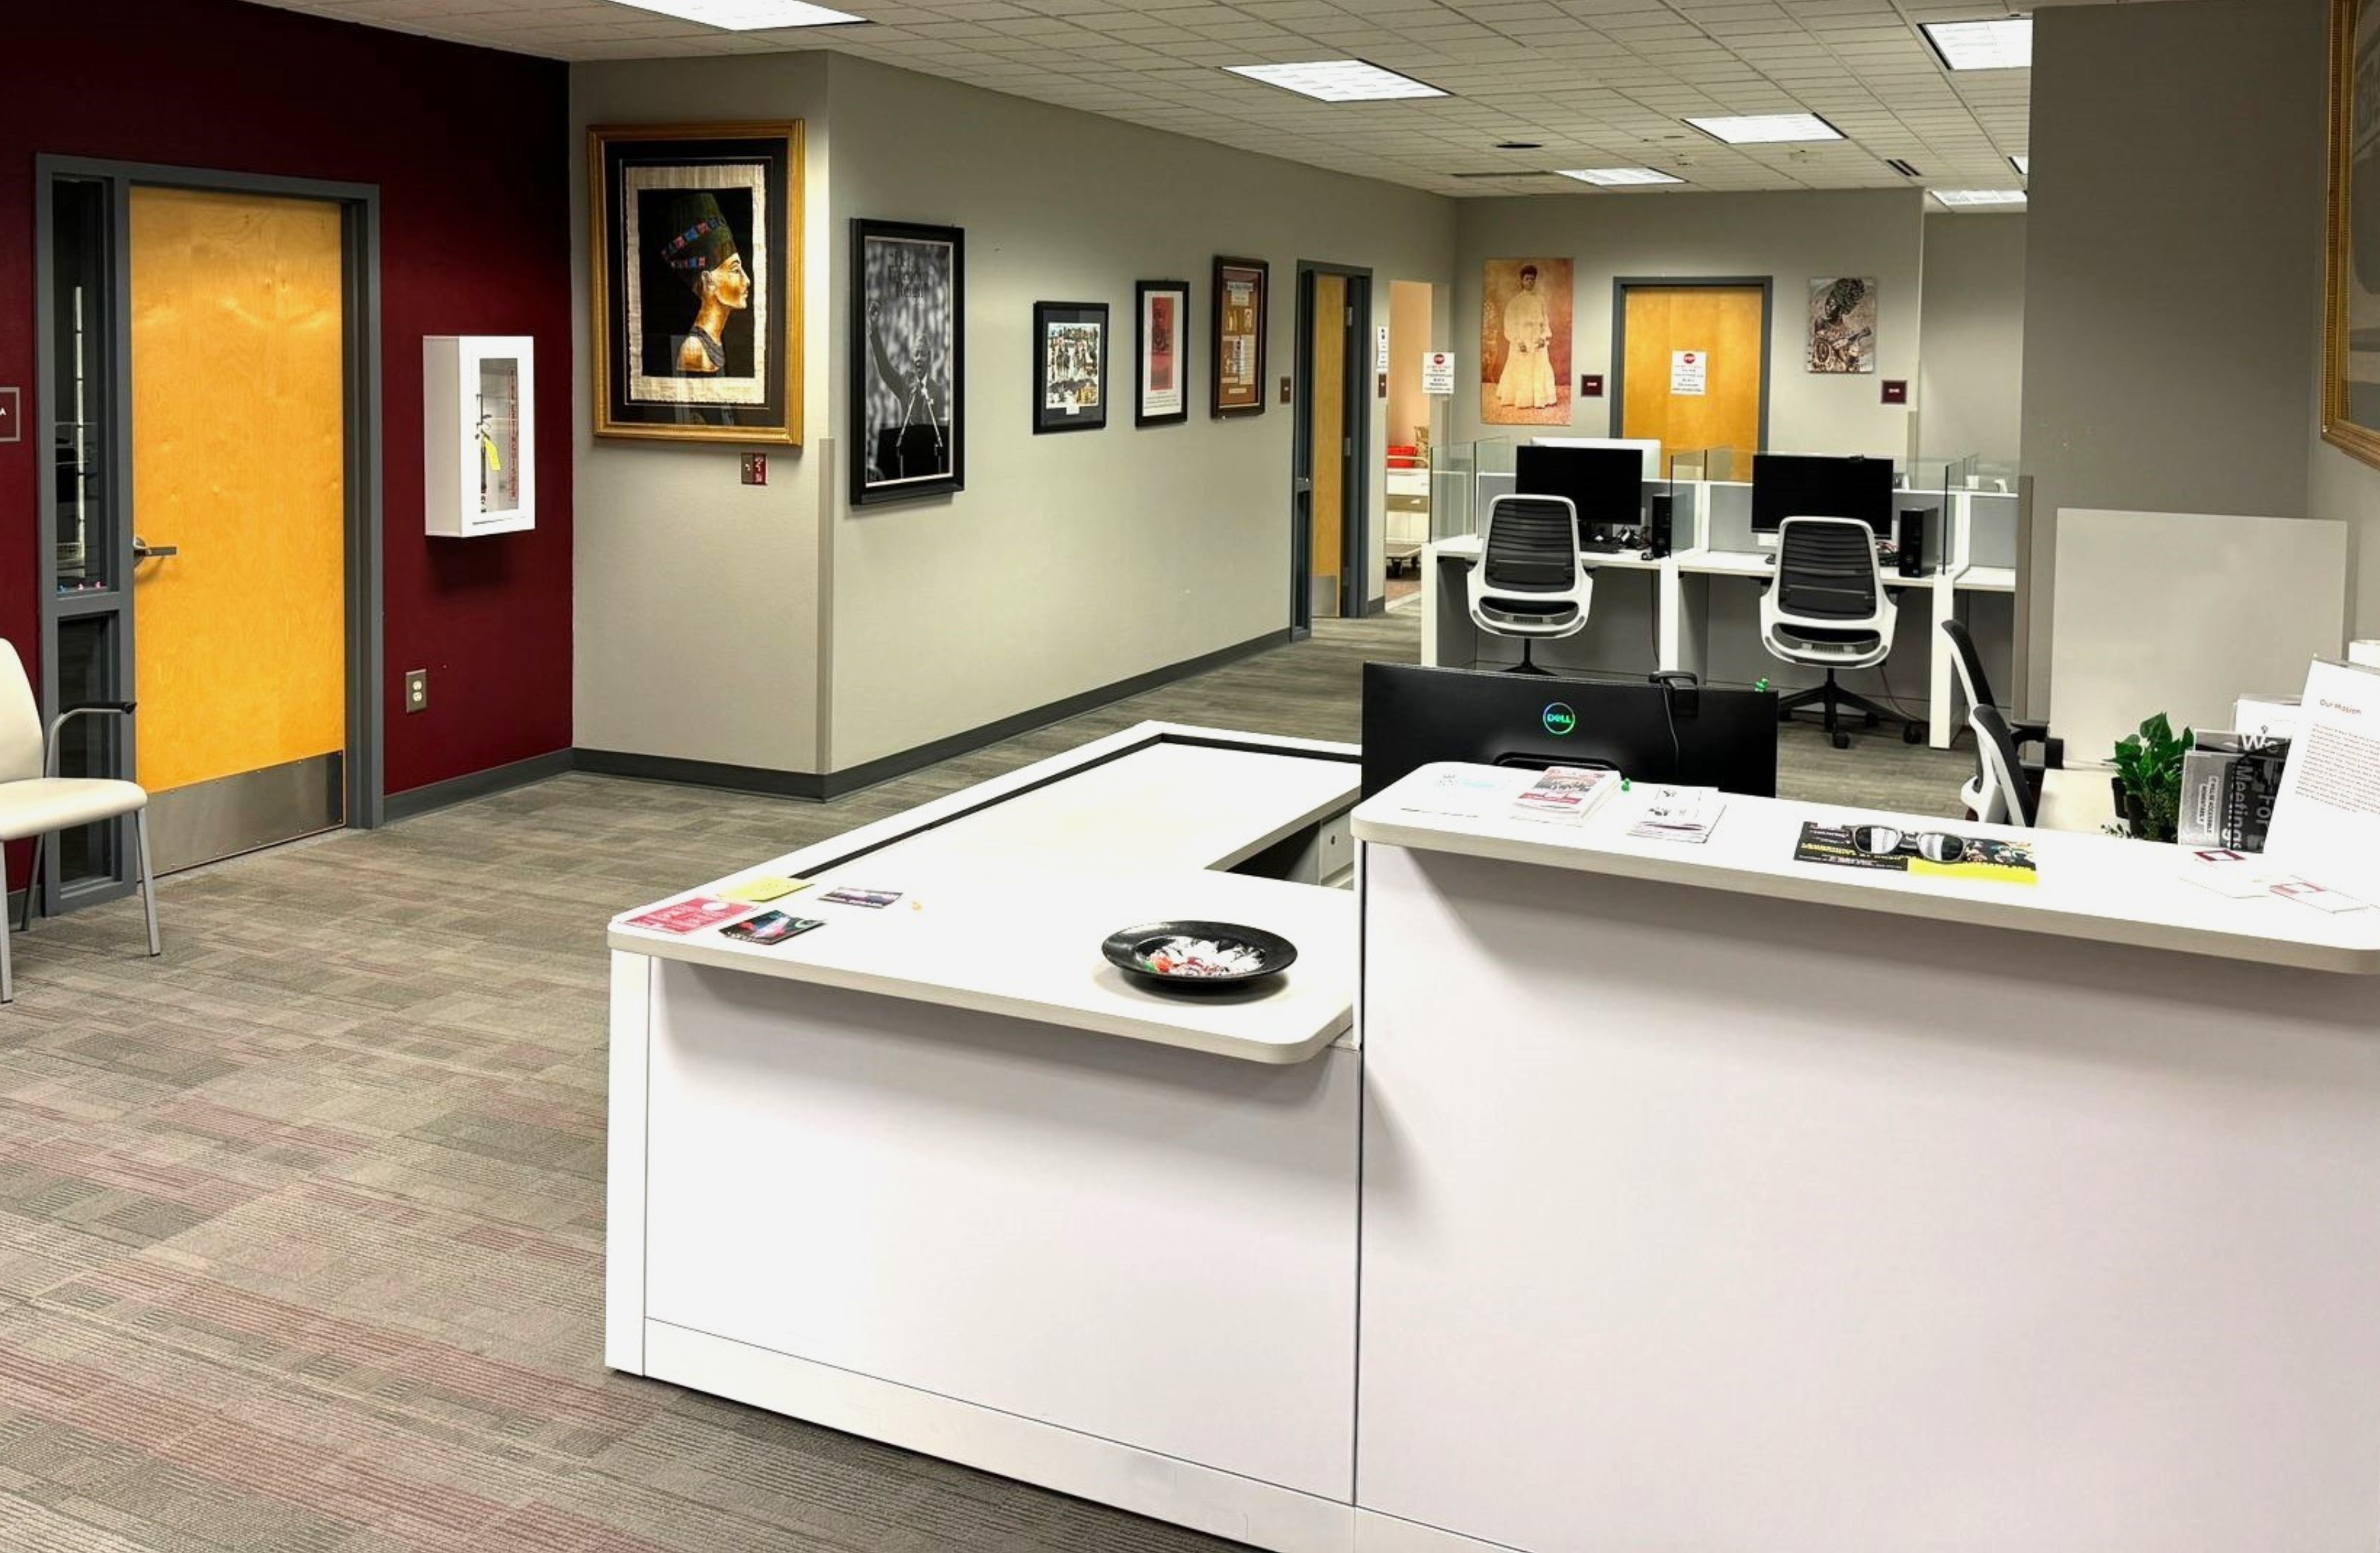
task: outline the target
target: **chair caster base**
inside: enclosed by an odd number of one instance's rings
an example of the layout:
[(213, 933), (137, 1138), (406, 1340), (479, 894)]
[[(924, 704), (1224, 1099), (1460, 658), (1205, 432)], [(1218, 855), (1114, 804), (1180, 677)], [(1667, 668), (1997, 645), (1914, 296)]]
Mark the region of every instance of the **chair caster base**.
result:
[(1844, 750), (1849, 748), (1851, 745), (1851, 735), (1839, 732), (1831, 734), (1831, 743), (1833, 747), (1838, 750)]
[(1904, 724), (1902, 731), (1903, 743), (1912, 746), (1924, 743), (1926, 732), (1914, 722)]

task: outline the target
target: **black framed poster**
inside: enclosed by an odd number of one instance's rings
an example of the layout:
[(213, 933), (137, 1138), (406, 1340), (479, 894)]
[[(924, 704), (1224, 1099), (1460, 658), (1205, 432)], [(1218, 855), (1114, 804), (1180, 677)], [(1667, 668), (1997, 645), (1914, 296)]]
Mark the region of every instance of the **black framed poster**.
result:
[(1179, 423), (1188, 419), (1187, 395), (1190, 290), (1187, 282), (1161, 280), (1136, 282), (1135, 382), (1135, 426)]
[(952, 493), (964, 489), (964, 232), (959, 228), (859, 219), (853, 221), (850, 365), (853, 419), (851, 502), (863, 505)]
[(1033, 430), (1037, 433), (1101, 429), (1106, 425), (1110, 309), (1104, 304), (1049, 302), (1035, 302), (1033, 312)]

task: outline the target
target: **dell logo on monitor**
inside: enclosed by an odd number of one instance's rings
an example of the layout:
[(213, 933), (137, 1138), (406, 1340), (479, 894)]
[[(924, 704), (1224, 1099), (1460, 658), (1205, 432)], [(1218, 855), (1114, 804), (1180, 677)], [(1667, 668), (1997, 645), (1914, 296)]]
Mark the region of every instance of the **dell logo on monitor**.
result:
[(1577, 723), (1577, 715), (1570, 705), (1560, 702), (1547, 704), (1541, 713), (1541, 723), (1548, 734), (1558, 736), (1567, 735), (1573, 732)]

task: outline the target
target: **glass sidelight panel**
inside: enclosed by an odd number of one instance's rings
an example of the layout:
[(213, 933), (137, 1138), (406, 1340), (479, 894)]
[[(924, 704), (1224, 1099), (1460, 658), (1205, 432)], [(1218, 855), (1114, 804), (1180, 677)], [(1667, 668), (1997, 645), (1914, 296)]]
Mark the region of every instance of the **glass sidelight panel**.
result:
[(110, 279), (109, 230), (113, 191), (102, 182), (61, 178), (52, 184), (53, 376), (56, 406), (51, 462), (55, 498), (56, 588), (62, 596), (107, 591), (123, 586), (113, 516), (118, 494), (112, 489), (115, 439), (114, 365), (115, 338)]
[[(58, 622), (58, 707), (120, 698), (114, 674), (115, 615), (97, 614)], [(69, 777), (119, 778), (126, 769), (123, 719), (88, 715), (71, 720), (61, 732), (58, 751), (58, 773)], [(116, 877), (122, 826), (113, 820), (62, 832), (57, 840), (60, 888), (70, 889), (79, 882), (113, 880)]]

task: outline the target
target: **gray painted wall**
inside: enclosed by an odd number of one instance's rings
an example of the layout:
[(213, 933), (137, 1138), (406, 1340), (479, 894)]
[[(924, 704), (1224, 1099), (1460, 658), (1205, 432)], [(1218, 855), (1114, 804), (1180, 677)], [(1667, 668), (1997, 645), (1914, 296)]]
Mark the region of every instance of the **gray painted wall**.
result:
[(1972, 455), (2010, 466), (2021, 461), (2026, 217), (2021, 214), (1934, 213), (1925, 219), (1923, 322), (1924, 354), (1916, 393), (1920, 447), (1927, 455), (1959, 458)]
[[(820, 769), (820, 528), (816, 487), (832, 424), (826, 344), (829, 138), (826, 55), (815, 54), (573, 65), (570, 76), (574, 133), (567, 164), (578, 238), (573, 249), (577, 369), (571, 375), (576, 423), (575, 742), (580, 746), (805, 772)], [(768, 486), (741, 487), (737, 445), (687, 445), (593, 437), (585, 128), (589, 125), (785, 118), (805, 120), (808, 174), (806, 313), (809, 322), (804, 396), (808, 448), (772, 447)]]
[[(1212, 257), (1261, 256), (1272, 263), (1269, 375), (1292, 370), (1295, 265), (1302, 258), (1374, 269), (1374, 322), (1388, 323), (1390, 280), (1444, 281), (1452, 265), (1454, 202), (827, 54), (574, 66), (573, 124), (802, 117), (809, 138), (805, 448), (773, 450), (768, 487), (740, 487), (735, 446), (694, 449), (591, 438), (590, 367), (573, 374), (577, 423), (577, 741), (580, 746), (797, 771), (840, 770), (1285, 627), (1289, 620), (1291, 413), (1275, 403), (1262, 418), (1217, 423), (1206, 415)], [(862, 215), (967, 228), (967, 491), (949, 499), (853, 510), (844, 489), (848, 222)], [(1106, 300), (1115, 333), (1110, 426), (1097, 433), (1030, 434), (1028, 337), (1034, 300)], [(1142, 431), (1130, 424), (1134, 282), (1146, 277), (1193, 283), (1192, 420)], [(589, 362), (588, 261), (583, 239), (574, 259), (580, 360)], [(1374, 480), (1369, 597), (1380, 593), (1381, 491)], [(575, 139), (568, 169), (585, 231), (583, 147)], [(1374, 451), (1386, 443), (1385, 403), (1374, 399)]]
[[(1900, 455), (1908, 451), (1910, 410), (1880, 404), (1881, 378), (1916, 379), (1920, 356), (1923, 196), (1916, 190), (1710, 194), (1555, 195), (1463, 201), (1454, 276), (1454, 340), (1463, 371), (1453, 410), (1457, 437), (1546, 435), (1558, 428), (1486, 427), (1480, 420), (1477, 380), (1482, 266), (1494, 258), (1570, 257), (1575, 267), (1573, 372), (1612, 372), (1612, 289), (1615, 277), (1774, 276), (1768, 443), (1777, 448), (1816, 453)], [(1874, 375), (1815, 375), (1804, 365), (1807, 282), (1815, 276), (1868, 275), (1879, 280), (1878, 371)], [(1605, 435), (1619, 418), (1616, 399), (1576, 402), (1572, 429), (1576, 434)]]
[[(832, 521), (833, 675), (827, 761), (842, 770), (1037, 706), (1284, 628), (1289, 621), (1291, 414), (1269, 391), (1264, 416), (1220, 422), (1208, 417), (1211, 260), (1219, 253), (1268, 259), (1271, 271), (1268, 376), (1275, 382), (1293, 369), (1296, 261), (1330, 261), (1373, 270), (1372, 326), (1390, 322), (1391, 280), (1442, 281), (1452, 267), (1455, 202), (839, 56), (834, 61), (833, 241), (859, 216), (963, 225), (967, 230), (967, 490), (952, 498), (850, 510), (840, 492)], [(1031, 306), (1036, 299), (1108, 302), (1123, 349), (1111, 367), (1111, 422), (1099, 432), (1033, 436), (1028, 413)], [(1138, 278), (1187, 278), (1193, 285), (1192, 419), (1181, 426), (1135, 430), (1129, 411), (1133, 284)], [(841, 362), (848, 303), (839, 259), (833, 297), (820, 321)], [(1381, 489), (1371, 490), (1372, 571), (1366, 596), (1380, 592)], [(1385, 401), (1371, 398), (1374, 452), (1385, 442)], [(834, 370), (834, 406), (843, 417), (844, 382)]]
[(2061, 506), (2303, 517), (2310, 514), (2309, 404), (2321, 299), (2325, 16), (2323, 0), (2177, 0), (2168, 4), (2044, 8), (2035, 18), (2022, 411), (2024, 459), (2034, 484), (2029, 706), (2047, 707), (2055, 513)]

